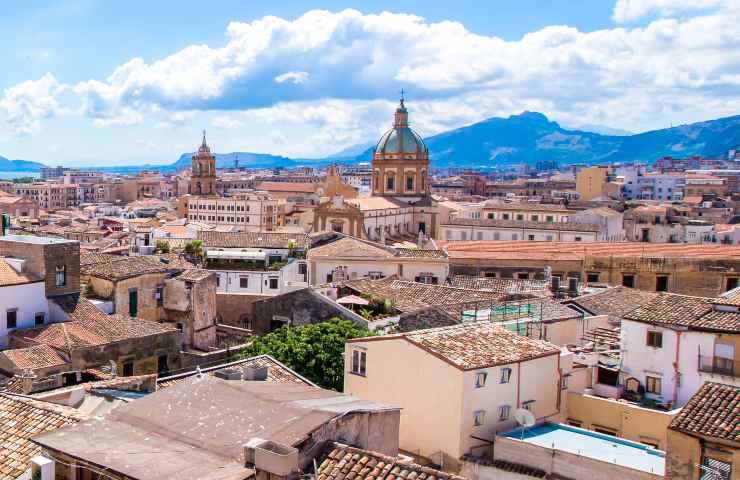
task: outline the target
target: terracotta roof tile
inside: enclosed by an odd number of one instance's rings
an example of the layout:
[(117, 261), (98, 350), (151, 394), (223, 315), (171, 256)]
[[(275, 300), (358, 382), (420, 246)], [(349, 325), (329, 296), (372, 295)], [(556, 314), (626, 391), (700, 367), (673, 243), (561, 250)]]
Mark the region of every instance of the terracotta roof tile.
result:
[(308, 234), (294, 233), (256, 232), (230, 232), (200, 231), (197, 236), (203, 243), (204, 247), (239, 248), (287, 248), (290, 241), (296, 242), (298, 248), (307, 249), (309, 245), (309, 238)]
[(657, 298), (659, 294), (652, 292), (648, 292), (619, 286), (612, 288), (607, 288), (601, 291), (576, 297), (566, 303), (574, 303), (594, 315), (612, 315), (617, 317), (621, 317), (640, 306)]
[(27, 369), (34, 370), (65, 365), (69, 362), (61, 354), (47, 345), (43, 344), (19, 349), (11, 349), (0, 352), (0, 355), (4, 355), (17, 369), (17, 373)]
[(329, 447), (328, 451), (321, 462), (317, 471), (317, 480), (463, 480), (463, 477), (408, 462), (402, 462), (398, 458), (333, 442)]
[(673, 419), (668, 428), (688, 434), (700, 435), (717, 438), (734, 442), (740, 442), (740, 387), (732, 385), (706, 382)]
[(29, 274), (20, 274), (9, 264), (2, 258), (0, 258), (0, 287), (4, 286), (17, 285), (42, 281), (41, 279)]
[(696, 297), (665, 293), (660, 293), (655, 299), (643, 304), (625, 315), (623, 319), (657, 325), (683, 327), (695, 330), (740, 333), (740, 313), (731, 311), (716, 311), (713, 306), (714, 298)]
[(124, 262), (117, 259), (108, 262), (92, 264), (81, 267), (81, 273), (91, 276), (115, 281), (146, 274), (188, 269), (193, 267), (192, 264), (174, 254), (167, 254), (163, 255), (152, 255), (127, 257)]
[(10, 479), (19, 478), (29, 467), (30, 459), (39, 454), (41, 448), (29, 440), (38, 433), (53, 431), (67, 425), (75, 423), (83, 418), (76, 410), (58, 405), (0, 393), (0, 477)]
[(503, 294), (516, 293), (529, 293), (541, 295), (550, 295), (548, 282), (544, 280), (535, 280), (513, 279), (493, 278), (464, 275), (455, 275), (450, 277), (449, 282), (451, 287), (490, 291)]

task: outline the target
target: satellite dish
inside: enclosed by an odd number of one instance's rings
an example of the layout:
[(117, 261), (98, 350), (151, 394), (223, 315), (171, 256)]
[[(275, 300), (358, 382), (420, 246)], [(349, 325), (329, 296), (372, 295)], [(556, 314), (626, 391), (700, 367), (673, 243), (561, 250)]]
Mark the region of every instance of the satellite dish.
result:
[(530, 427), (535, 425), (536, 419), (532, 412), (523, 408), (519, 408), (514, 413), (514, 418), (517, 422), (517, 423), (523, 427)]

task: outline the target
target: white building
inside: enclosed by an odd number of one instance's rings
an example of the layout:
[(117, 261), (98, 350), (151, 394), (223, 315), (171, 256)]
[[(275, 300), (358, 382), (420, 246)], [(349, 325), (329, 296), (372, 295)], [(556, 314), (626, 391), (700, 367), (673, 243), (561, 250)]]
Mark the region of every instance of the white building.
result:
[(314, 285), (330, 282), (367, 277), (374, 279), (396, 275), (399, 279), (432, 284), (443, 284), (448, 277), (449, 263), (446, 251), (434, 249), (395, 248), (354, 237), (342, 236), (337, 240), (310, 250), (308, 256), (311, 274), (310, 283)]
[(625, 238), (625, 234), (623, 222), (623, 214), (607, 207), (598, 207), (578, 212), (571, 216), (571, 222), (595, 225), (600, 226), (599, 240), (604, 241), (623, 241)]
[(623, 316), (620, 344), (621, 354), (621, 370), (619, 376), (619, 386), (622, 391), (644, 392), (644, 398), (674, 407), (683, 406), (706, 380), (740, 386), (740, 289), (735, 289), (716, 299), (669, 294), (662, 294)]
[(29, 328), (45, 324), (49, 321), (49, 310), (48, 303), (45, 293), (45, 283), (44, 279), (25, 272), (25, 260), (12, 258), (0, 258), (0, 348), (8, 348), (8, 333), (16, 329)]
[(205, 268), (217, 274), (217, 293), (227, 294), (276, 295), (307, 287), (309, 276), (308, 263), (305, 259), (309, 244), (308, 234), (299, 234), (264, 232), (228, 232), (200, 231), (197, 238), (202, 241), (205, 259)]
[(440, 225), (441, 238), (445, 240), (496, 240), (508, 241), (512, 240), (535, 241), (574, 241), (593, 242), (600, 239), (600, 225), (568, 222), (554, 222), (511, 220), (500, 220), (482, 219), (478, 220), (463, 218), (453, 218)]
[(205, 222), (212, 225), (232, 226), (235, 231), (271, 231), (277, 225), (278, 201), (268, 194), (263, 192), (255, 192), (251, 193), (239, 193), (229, 197), (207, 196), (195, 196), (187, 195), (181, 198), (181, 213), (190, 221)]

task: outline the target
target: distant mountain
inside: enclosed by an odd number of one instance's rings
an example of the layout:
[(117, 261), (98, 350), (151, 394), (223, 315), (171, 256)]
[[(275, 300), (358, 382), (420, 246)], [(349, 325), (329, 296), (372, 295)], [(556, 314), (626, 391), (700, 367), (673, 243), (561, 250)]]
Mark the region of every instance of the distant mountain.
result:
[(601, 134), (601, 135), (622, 136), (627, 136), (634, 135), (634, 132), (629, 131), (602, 125), (594, 124), (581, 124), (583, 125), (571, 126), (562, 126), (569, 130), (577, 130)]
[(362, 144), (353, 145), (328, 156), (327, 158), (352, 158), (362, 154), (371, 147), (375, 147), (376, 142), (366, 142)]
[(0, 171), (8, 172), (15, 171), (39, 171), (44, 165), (40, 163), (31, 161), (23, 160), (10, 160), (4, 157), (0, 156)]
[[(216, 168), (235, 168), (237, 158), (240, 167), (257, 168), (269, 168), (284, 167), (288, 168), (300, 166), (299, 162), (286, 157), (267, 154), (244, 152), (234, 152), (222, 154), (216, 153)], [(175, 163), (164, 167), (160, 166), (159, 169), (170, 169), (181, 170), (186, 168), (190, 168), (193, 153), (183, 153)]]
[[(740, 144), (740, 115), (626, 136), (604, 135), (585, 131), (564, 129), (540, 113), (525, 112), (505, 118), (491, 118), (475, 124), (429, 137), (425, 141), (430, 151), (430, 158), (433, 166), (439, 168), (454, 166), (473, 167), (486, 167), (519, 163), (534, 164), (541, 161), (555, 161), (562, 164), (636, 161), (652, 162), (663, 156), (684, 157), (694, 155), (702, 155), (708, 157), (723, 157), (729, 149)], [(370, 161), (372, 149), (368, 149), (355, 161)]]

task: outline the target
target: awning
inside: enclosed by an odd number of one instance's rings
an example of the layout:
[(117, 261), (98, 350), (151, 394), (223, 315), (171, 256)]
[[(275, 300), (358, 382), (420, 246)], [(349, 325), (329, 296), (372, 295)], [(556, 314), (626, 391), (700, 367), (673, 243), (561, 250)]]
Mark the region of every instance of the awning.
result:
[(206, 253), (206, 257), (210, 259), (223, 259), (246, 260), (266, 260), (266, 252), (252, 251), (230, 250), (208, 250)]
[(355, 295), (348, 295), (337, 300), (337, 303), (347, 305), (362, 305), (364, 306), (369, 305), (369, 301), (365, 300), (365, 299)]

